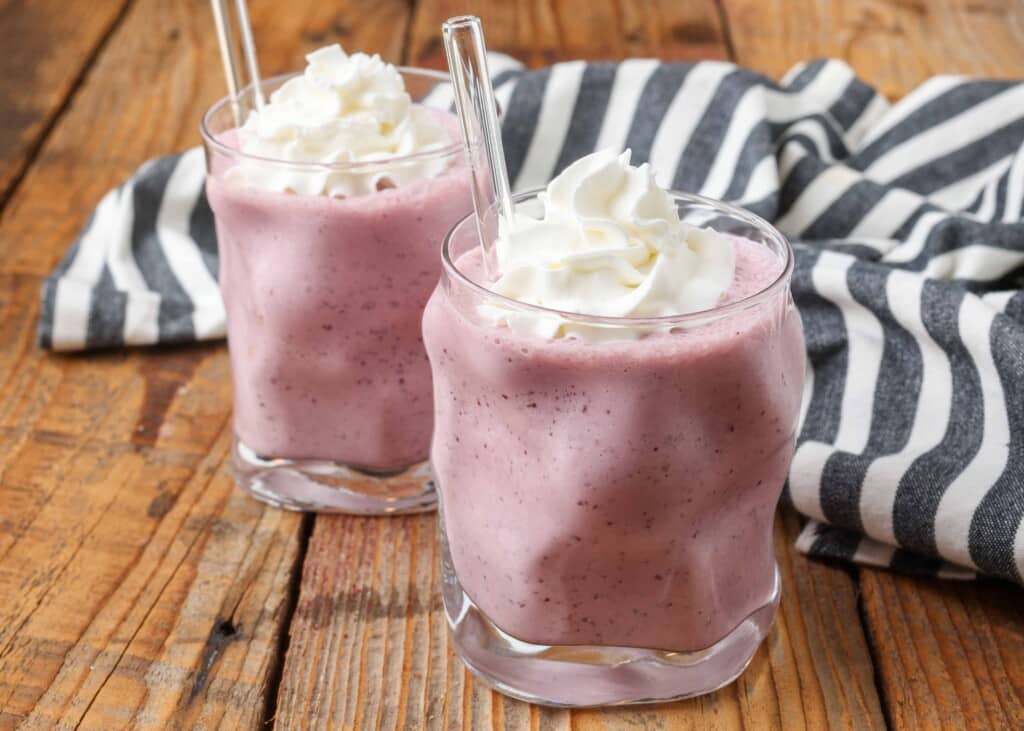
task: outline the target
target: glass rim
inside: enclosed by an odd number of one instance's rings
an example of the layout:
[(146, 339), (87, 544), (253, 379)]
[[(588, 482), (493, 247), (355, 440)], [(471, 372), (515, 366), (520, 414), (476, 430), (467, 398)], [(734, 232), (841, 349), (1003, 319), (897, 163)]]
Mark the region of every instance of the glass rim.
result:
[[(691, 323), (704, 324), (709, 320), (715, 320), (756, 307), (788, 285), (794, 269), (794, 253), (791, 243), (777, 228), (760, 216), (737, 206), (696, 194), (673, 190), (667, 190), (675, 203), (682, 201), (706, 205), (723, 214), (742, 220), (763, 232), (779, 244), (784, 254), (783, 268), (774, 279), (756, 292), (739, 299), (702, 310), (675, 315), (652, 317), (630, 317), (593, 315), (556, 309), (527, 303), (496, 293), (471, 278), (459, 269), (452, 258), (451, 247), (454, 235), (461, 227), (470, 223), (476, 214), (472, 211), (454, 224), (442, 242), (442, 268), (445, 276), (458, 281), (484, 297), (508, 308), (585, 325), (605, 327), (663, 328)], [(545, 188), (536, 188), (513, 195), (513, 203), (520, 203), (538, 196)]]
[[(220, 153), (248, 160), (310, 171), (362, 172), (413, 162), (421, 162), (446, 157), (459, 153), (463, 147), (463, 141), (459, 139), (436, 149), (368, 160), (336, 162), (292, 161), (252, 154), (222, 142), (211, 129), (213, 116), (232, 103), (227, 95), (213, 103), (201, 117), (200, 130), (204, 144)], [(403, 75), (434, 79), (440, 82), (450, 83), (450, 77), (446, 72), (416, 67), (396, 66), (397, 70)], [(278, 82), (282, 83), (305, 73), (300, 71), (273, 76), (261, 80), (261, 88)], [(244, 98), (253, 91), (254, 84), (250, 83), (240, 90), (239, 97)]]

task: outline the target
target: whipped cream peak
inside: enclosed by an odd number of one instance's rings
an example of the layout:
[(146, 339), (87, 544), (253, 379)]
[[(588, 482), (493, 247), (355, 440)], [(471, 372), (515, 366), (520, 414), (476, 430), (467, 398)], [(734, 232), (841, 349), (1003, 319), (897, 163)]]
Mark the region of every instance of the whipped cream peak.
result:
[(258, 157), (294, 163), (357, 163), (382, 161), (375, 171), (290, 167), (245, 158), (227, 174), (252, 186), (269, 190), (338, 197), (358, 196), (439, 174), (447, 165), (443, 159), (407, 161), (389, 167), (385, 161), (391, 158), (442, 149), (453, 143), (440, 121), (439, 113), (413, 103), (399, 71), (376, 55), (347, 54), (336, 43), (306, 55), (307, 68), (274, 91), (262, 110), (253, 110), (237, 133), (241, 151)]
[[(538, 197), (545, 211), (540, 219), (517, 213), (514, 221), (502, 221), (495, 247), (500, 275), (491, 290), (511, 299), (565, 312), (610, 317), (649, 318), (682, 315), (718, 306), (732, 282), (736, 267), (731, 237), (681, 222), (673, 197), (657, 184), (649, 164), (631, 165), (631, 151), (602, 150), (579, 159), (558, 175)], [(651, 331), (618, 326), (609, 328), (582, 324), (551, 314), (487, 305), (483, 314), (492, 321), (547, 338), (572, 336), (587, 340), (635, 338)]]

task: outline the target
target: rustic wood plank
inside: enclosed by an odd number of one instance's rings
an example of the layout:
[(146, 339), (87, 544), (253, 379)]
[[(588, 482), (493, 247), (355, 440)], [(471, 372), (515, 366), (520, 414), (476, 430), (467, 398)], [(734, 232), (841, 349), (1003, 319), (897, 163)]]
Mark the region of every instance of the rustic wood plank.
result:
[(860, 75), (893, 99), (901, 96), (934, 74), (959, 73), (1004, 78), (1024, 78), (1024, 4), (1016, 0), (865, 0), (857, 3), (844, 0), (720, 0), (726, 12), (728, 29), (738, 62), (778, 78), (798, 62), (825, 56), (846, 59)]
[(725, 59), (728, 55), (724, 32), (713, 0), (699, 0), (683, 3), (665, 0), (583, 2), (575, 1), (542, 2), (538, 0), (505, 3), (492, 0), (429, 0), (418, 3), (413, 22), (407, 58), (409, 63), (436, 68), (446, 68), (439, 24), (453, 15), (476, 14), (483, 20), (489, 48), (511, 54), (533, 67), (567, 59), (607, 59), (654, 56), (665, 59), (696, 60), (708, 58)]
[[(278, 703), (277, 725), (281, 728), (399, 727), (412, 725), (413, 719), (422, 718), (421, 705), (429, 673), (445, 672), (432, 655), (431, 635), (436, 629), (429, 620), (439, 608), (433, 575), (437, 572), (433, 515), (394, 520), (320, 516), (316, 522), (304, 569), (303, 586), (317, 589), (301, 593), (296, 609)], [(444, 717), (449, 700), (439, 695), (435, 718)], [(409, 683), (390, 682), (395, 673), (407, 675)]]
[(1024, 593), (1016, 586), (995, 582), (966, 583), (918, 579), (867, 569), (860, 572), (864, 607), (891, 724), (896, 729), (931, 728), (1019, 728), (1024, 721)]
[[(305, 1), (289, 5), (286, 10), (279, 5), (266, 5), (260, 15), (252, 8), (252, 19), (261, 59), (261, 71), (267, 75), (289, 72), (301, 69), (305, 65), (304, 54), (330, 43), (339, 43), (349, 52), (377, 53), (393, 64), (402, 60), (404, 43), (410, 16), (410, 3), (405, 0), (343, 0), (342, 2), (318, 3)], [(272, 63), (264, 63), (264, 58), (273, 59)]]
[(49, 128), (91, 64), (95, 54), (119, 20), (131, 0), (119, 0), (97, 4), (88, 0), (43, 0), (30, 3), (14, 1), (3, 3), (0, 12), (4, 20), (0, 27), (0, 88), (0, 208), (7, 199), (15, 182), (24, 171)]
[[(53, 549), (46, 537), (19, 541), (6, 557), (2, 579), (7, 586), (18, 585), (34, 603), (31, 613), (18, 606), (17, 635), (7, 642), (0, 666), (0, 693), (9, 689), (4, 705), (27, 716), (25, 728), (75, 727), (104, 729), (125, 727), (134, 721), (150, 727), (233, 719), (235, 727), (256, 727), (261, 721), (270, 663), (274, 663), (290, 579), (297, 566), (300, 517), (263, 509), (237, 492), (221, 466), (228, 449), (226, 430), (213, 453), (193, 467), (177, 453), (158, 450), (125, 450), (113, 456), (109, 447), (86, 451), (68, 473), (68, 484), (96, 501), (83, 511), (89, 520), (79, 530), (72, 530), (44, 568), (37, 557), (41, 550)], [(59, 495), (40, 516), (40, 523), (53, 525), (68, 521)], [(58, 584), (40, 581), (41, 570), (58, 572)], [(120, 488), (108, 499), (104, 493), (111, 484)], [(153, 498), (153, 482), (167, 486)], [(140, 524), (139, 515), (151, 515), (148, 526)]]
[[(235, 492), (220, 466), (226, 456), (228, 427), (228, 371), (220, 347), (206, 346), (143, 357), (47, 358), (31, 347), (38, 282), (34, 277), (18, 277), (13, 315), (4, 322), (3, 353), (17, 354), (0, 391), (6, 449), (3, 454), (0, 501), (5, 507), (0, 533), (0, 590), (6, 598), (0, 613), (0, 724), (27, 718), (27, 727), (47, 728), (58, 722), (105, 728), (122, 725), (99, 698), (117, 688), (115, 707), (130, 710), (127, 682), (168, 704), (142, 710), (160, 720), (184, 698), (180, 711), (216, 716), (229, 709), (234, 698), (262, 695), (268, 674), (265, 665), (275, 659), (288, 583), (298, 566), (299, 518), (263, 509)], [(228, 618), (239, 631), (207, 650), (203, 647), (220, 617)], [(262, 702), (242, 705), (249, 726), (260, 722)], [(193, 420), (211, 423), (209, 428), (195, 429)], [(211, 660), (204, 676), (202, 656)], [(153, 400), (153, 391), (171, 393)], [(146, 411), (155, 402), (162, 412)], [(135, 427), (144, 421), (153, 432)]]
[[(166, 354), (171, 361), (193, 360), (194, 377), (182, 376), (153, 445), (131, 441), (134, 418), (124, 425), (124, 412), (141, 411), (154, 382), (145, 369), (161, 356), (42, 360), (32, 351), (17, 374), (36, 366), (61, 387), (72, 383), (76, 406), (97, 415), (95, 435), (68, 433), (40, 426), (57, 417), (63, 403), (45, 398), (33, 425), (8, 431), (0, 498), (5, 507), (0, 546), (0, 590), (7, 599), (0, 613), (0, 727), (7, 727), (6, 719), (26, 719), (26, 728), (49, 728), (58, 723), (96, 728), (122, 727), (137, 713), (163, 727), (170, 717), (203, 719), (241, 713), (231, 724), (238, 727), (259, 725), (270, 662), (275, 663), (289, 581), (298, 569), (299, 517), (263, 508), (235, 491), (222, 466), (228, 446), (227, 369), (219, 347)], [(174, 448), (176, 428), (198, 412), (214, 419), (211, 443), (188, 450)], [(111, 440), (106, 434), (115, 426), (129, 437)], [(217, 415), (208, 408), (211, 394), (221, 406)], [(227, 619), (235, 632), (214, 632)]]
[[(0, 729), (22, 722), (28, 727), (114, 728), (130, 725), (256, 727), (266, 711), (267, 689), (276, 676), (304, 538), (302, 518), (266, 508), (235, 491), (224, 467), (230, 432), (230, 373), (223, 345), (73, 356), (44, 355), (34, 344), (40, 279), (57, 261), (101, 194), (147, 158), (197, 143), (199, 114), (222, 93), (223, 82), (205, 0), (138, 0), (124, 17), (11, 199), (0, 226), (0, 414), (0, 592)], [(250, 3), (265, 69), (270, 73), (293, 67), (307, 50), (348, 34), (356, 13), (388, 22), (405, 3), (350, 3), (347, 13), (312, 0), (292, 3), (286, 15), (273, 0)], [(387, 51), (396, 59), (400, 43)]]

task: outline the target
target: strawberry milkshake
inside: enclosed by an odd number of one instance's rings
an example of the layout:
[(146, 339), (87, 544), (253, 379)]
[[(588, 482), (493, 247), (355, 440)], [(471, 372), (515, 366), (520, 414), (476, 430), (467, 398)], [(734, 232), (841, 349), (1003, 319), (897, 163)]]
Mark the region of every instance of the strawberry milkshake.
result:
[(469, 179), (453, 115), (416, 103), (447, 77), (434, 72), (397, 69), (365, 54), (346, 55), (336, 44), (310, 54), (304, 73), (266, 83), (275, 91), (236, 128), (226, 101), (214, 106), (203, 121), (208, 163), (206, 193), (215, 216), (220, 256), (220, 282), (226, 310), (235, 402), (233, 470), (237, 481), (256, 496), (281, 507), (366, 513), (394, 513), (432, 508), (436, 500), (426, 464), (432, 427), (431, 378), (420, 330), (421, 313), (440, 273), (437, 254), (443, 236), (471, 207)]
[[(648, 166), (632, 167), (625, 155), (600, 151), (571, 165), (537, 198), (521, 198), (515, 222), (505, 222), (495, 246), (500, 273), (494, 282), (484, 278), (475, 228), (464, 220), (446, 240), (442, 281), (424, 312), (424, 337), (434, 377), (435, 429), (431, 457), (441, 495), (446, 578), (445, 602), (456, 645), (467, 664), (499, 689), (525, 699), (559, 705), (589, 705), (671, 699), (708, 692), (738, 676), (768, 630), (780, 595), (771, 535), (774, 512), (792, 455), (804, 370), (803, 332), (788, 289), (792, 252), (782, 236), (760, 219), (726, 205), (658, 189)], [(539, 204), (544, 212), (538, 219), (519, 212)]]

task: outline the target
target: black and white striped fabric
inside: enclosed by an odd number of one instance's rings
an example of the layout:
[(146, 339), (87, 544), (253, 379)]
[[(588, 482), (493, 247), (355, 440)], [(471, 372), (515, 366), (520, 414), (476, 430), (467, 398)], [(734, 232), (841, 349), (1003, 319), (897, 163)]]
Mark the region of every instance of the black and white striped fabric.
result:
[[(651, 160), (663, 184), (736, 202), (775, 222), (794, 242), (798, 253), (793, 289), (805, 325), (809, 371), (787, 499), (810, 519), (797, 545), (809, 554), (890, 567), (901, 571), (965, 578), (979, 573), (1024, 582), (1024, 84), (938, 76), (892, 105), (838, 60), (799, 65), (779, 83), (726, 63), (678, 64), (639, 59), (616, 63), (566, 63), (526, 72), (507, 56), (492, 58), (499, 101), (506, 110), (503, 131), (510, 175), (517, 190), (542, 185), (577, 157), (601, 147), (632, 148), (635, 161)], [(210, 210), (202, 194), (203, 160), (200, 150), (154, 161), (102, 200), (89, 224), (43, 289), (40, 342), (57, 350), (190, 341), (224, 335), (224, 313), (216, 285), (217, 256)], [(449, 103), (443, 88), (434, 101)]]

